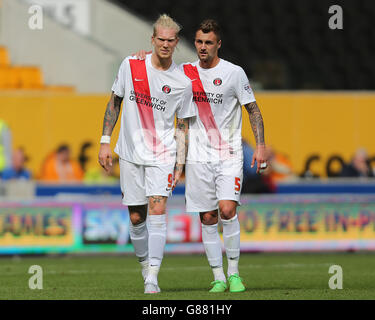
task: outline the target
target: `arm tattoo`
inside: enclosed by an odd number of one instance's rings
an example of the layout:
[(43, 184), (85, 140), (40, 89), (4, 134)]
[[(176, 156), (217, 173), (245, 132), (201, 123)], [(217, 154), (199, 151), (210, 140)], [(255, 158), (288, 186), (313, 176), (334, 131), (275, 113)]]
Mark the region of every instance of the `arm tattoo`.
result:
[(264, 133), (264, 127), (262, 115), (256, 102), (252, 102), (244, 106), (249, 114), (249, 117), (253, 133), (256, 141), (256, 145), (263, 145), (265, 144)]
[(104, 117), (102, 134), (111, 136), (114, 127), (118, 119), (119, 114), (121, 109), (121, 105), (123, 98), (116, 95), (112, 92), (112, 94), (109, 102), (108, 102)]
[(188, 147), (188, 135), (189, 123), (187, 119), (181, 119), (177, 118), (177, 126), (175, 134), (176, 143), (177, 149), (177, 153), (176, 162), (181, 165), (185, 164), (185, 160), (187, 155)]

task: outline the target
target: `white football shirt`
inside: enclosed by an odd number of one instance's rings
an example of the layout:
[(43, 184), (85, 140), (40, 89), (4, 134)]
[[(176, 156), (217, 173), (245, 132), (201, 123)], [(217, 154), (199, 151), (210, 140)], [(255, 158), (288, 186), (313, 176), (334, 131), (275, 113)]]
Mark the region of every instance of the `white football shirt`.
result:
[(183, 64), (179, 66), (192, 81), (193, 91), (194, 95), (193, 99), (198, 109), (198, 116), (189, 120), (189, 147), (187, 161), (192, 162), (208, 162), (228, 159), (231, 158), (243, 159), (242, 146), (242, 105), (256, 101), (247, 76), (242, 68), (221, 58), (219, 62), (214, 68), (204, 69), (199, 66), (199, 60), (190, 64)]
[(115, 149), (120, 158), (137, 164), (152, 165), (174, 163), (176, 159), (176, 143), (174, 137), (175, 129), (174, 125), (175, 115), (179, 118), (188, 118), (196, 115), (196, 108), (193, 102), (192, 86), (189, 78), (173, 62), (168, 70), (164, 71), (158, 70), (153, 67), (151, 61), (151, 53), (143, 60), (139, 60), (134, 57), (128, 57), (123, 60), (111, 90), (117, 95), (123, 98), (123, 103), (120, 132)]

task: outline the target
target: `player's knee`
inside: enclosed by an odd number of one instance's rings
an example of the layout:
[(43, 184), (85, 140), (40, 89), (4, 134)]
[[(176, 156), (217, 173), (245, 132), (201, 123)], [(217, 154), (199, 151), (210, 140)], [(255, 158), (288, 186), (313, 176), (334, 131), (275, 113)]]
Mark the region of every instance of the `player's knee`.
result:
[(128, 207), (130, 215), (130, 220), (133, 225), (137, 225), (144, 222), (146, 220), (147, 212), (147, 206), (130, 206)]
[(220, 215), (221, 219), (226, 220), (228, 220), (234, 217), (236, 213), (236, 206), (232, 204), (225, 204), (220, 206)]
[(131, 222), (133, 225), (137, 225), (143, 223), (145, 220), (145, 218), (141, 217), (142, 216), (138, 213), (132, 213), (134, 214), (130, 214), (130, 218)]
[(218, 223), (218, 216), (217, 211), (212, 211), (208, 212), (200, 213), (200, 217), (202, 224), (208, 225), (212, 225)]
[(145, 221), (139, 214), (132, 214), (131, 216), (130, 214), (130, 219), (132, 224), (135, 225), (141, 224), (141, 223)]
[(157, 208), (156, 209), (150, 210), (149, 214), (152, 215), (162, 215), (166, 213), (166, 210), (165, 209)]
[(166, 207), (163, 205), (156, 205), (154, 206), (150, 206), (149, 213), (149, 214), (158, 215), (165, 214), (166, 212)]
[(164, 214), (166, 213), (166, 209), (167, 197), (163, 196), (151, 196), (149, 199), (149, 214), (159, 215)]

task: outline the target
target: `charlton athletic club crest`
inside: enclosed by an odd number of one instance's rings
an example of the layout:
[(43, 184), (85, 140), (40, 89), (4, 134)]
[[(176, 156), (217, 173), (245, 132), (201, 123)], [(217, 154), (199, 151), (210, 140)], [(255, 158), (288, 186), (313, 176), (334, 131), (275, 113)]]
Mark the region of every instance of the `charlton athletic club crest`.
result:
[(213, 80), (213, 84), (216, 86), (220, 86), (222, 84), (222, 80), (219, 78), (217, 78)]
[(167, 94), (169, 94), (171, 92), (171, 88), (167, 85), (165, 85), (162, 87), (162, 91)]
[(244, 89), (250, 94), (252, 94), (252, 90), (249, 84), (245, 84)]

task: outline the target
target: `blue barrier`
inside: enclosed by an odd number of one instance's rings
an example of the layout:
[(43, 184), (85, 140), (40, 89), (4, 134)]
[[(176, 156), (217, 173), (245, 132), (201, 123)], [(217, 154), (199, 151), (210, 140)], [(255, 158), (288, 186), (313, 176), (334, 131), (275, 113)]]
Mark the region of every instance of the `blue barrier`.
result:
[(356, 181), (325, 181), (307, 182), (291, 183), (279, 184), (277, 187), (277, 194), (293, 194), (297, 193), (302, 194), (362, 194), (368, 194), (375, 193), (375, 181), (362, 181), (358, 180)]
[[(294, 183), (286, 183), (278, 184), (276, 193), (281, 194), (340, 194), (344, 193), (349, 194), (375, 194), (375, 181), (359, 181), (361, 180), (354, 181), (311, 181), (307, 182), (303, 181)], [(121, 195), (120, 185), (84, 185), (80, 184), (74, 185), (65, 185), (37, 184), (35, 194), (37, 196), (54, 196), (60, 193), (75, 194), (102, 195)], [(178, 185), (173, 192), (173, 195), (185, 195), (185, 185)]]
[[(58, 194), (77, 194), (100, 195), (121, 195), (121, 190), (120, 185), (84, 185), (80, 184), (74, 185), (66, 185), (62, 184), (58, 185), (53, 184), (37, 184), (36, 187), (35, 194), (37, 197), (42, 196), (55, 196)], [(177, 186), (176, 187), (173, 192), (173, 194), (185, 194), (185, 185)]]

